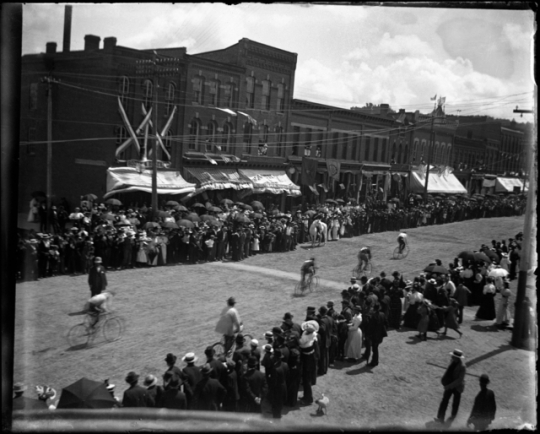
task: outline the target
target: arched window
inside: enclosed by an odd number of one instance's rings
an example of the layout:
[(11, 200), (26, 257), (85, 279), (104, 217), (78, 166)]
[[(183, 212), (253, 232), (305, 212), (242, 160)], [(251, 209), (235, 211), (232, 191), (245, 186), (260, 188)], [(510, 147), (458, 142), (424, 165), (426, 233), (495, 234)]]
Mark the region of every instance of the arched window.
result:
[(402, 163), (403, 153), (403, 145), (401, 141), (399, 144), (398, 151), (398, 153), (396, 161), (399, 165), (400, 164)]
[(198, 104), (203, 104), (203, 89), (204, 77), (198, 76), (192, 79), (193, 98), (192, 101)]
[(213, 150), (214, 145), (216, 142), (217, 125), (215, 121), (212, 121), (208, 123), (207, 128), (207, 136), (205, 142), (205, 152), (212, 152)]
[(230, 147), (232, 144), (232, 134), (233, 128), (231, 123), (227, 122), (226, 122), (223, 127), (222, 137), (221, 144), (221, 151), (224, 152), (229, 152)]
[(427, 149), (427, 144), (426, 140), (423, 140), (422, 142), (421, 149), (421, 153), (419, 157), (419, 163), (424, 164), (427, 160), (427, 153), (426, 155)]
[(209, 97), (210, 99), (209, 104), (217, 107), (219, 104), (220, 83), (218, 80), (214, 80), (210, 82), (209, 87)]
[(193, 118), (190, 123), (189, 130), (189, 136), (188, 149), (193, 150), (199, 149), (198, 148), (200, 137), (201, 127), (199, 119), (195, 118)]
[(416, 163), (418, 159), (418, 154), (419, 140), (417, 139), (415, 139), (413, 145), (412, 157), (410, 161), (413, 163)]
[(172, 111), (174, 105), (174, 101), (176, 92), (176, 86), (174, 82), (169, 82), (167, 89), (166, 100), (166, 115), (169, 115)]
[(125, 109), (126, 103), (126, 99), (129, 93), (130, 83), (130, 79), (126, 76), (123, 76), (119, 77), (119, 85), (118, 92), (123, 106)]
[(142, 87), (143, 87), (143, 90), (144, 104), (147, 111), (152, 106), (153, 90), (153, 82), (148, 79), (144, 80)]
[(244, 125), (243, 132), (243, 152), (246, 153), (250, 153), (251, 149), (252, 139), (253, 127), (251, 123), (247, 121)]
[[(171, 131), (169, 130), (164, 138), (164, 144), (165, 148), (171, 157), (172, 157), (172, 151), (173, 135)], [(162, 160), (165, 161), (170, 161), (169, 158), (166, 153), (162, 153)]]

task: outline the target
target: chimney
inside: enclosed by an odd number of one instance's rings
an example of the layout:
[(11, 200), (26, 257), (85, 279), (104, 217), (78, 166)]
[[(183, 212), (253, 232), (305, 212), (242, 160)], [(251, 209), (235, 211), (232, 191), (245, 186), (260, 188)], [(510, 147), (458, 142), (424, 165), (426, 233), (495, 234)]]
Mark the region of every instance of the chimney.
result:
[(380, 104), (380, 114), (383, 115), (387, 115), (390, 107), (389, 104)]
[(103, 45), (104, 50), (112, 50), (115, 46), (116, 48), (117, 38), (115, 37), (107, 37), (103, 39), (104, 45), (104, 47)]
[(69, 52), (70, 50), (71, 31), (72, 13), (72, 6), (70, 5), (66, 5), (65, 8), (64, 29), (63, 42), (63, 52)]
[(399, 109), (399, 114), (405, 114), (405, 109)]
[(50, 42), (46, 43), (46, 54), (55, 54), (56, 52), (57, 47), (57, 43), (55, 42)]
[(99, 36), (91, 35), (85, 35), (84, 40), (85, 38), (85, 42), (84, 51), (97, 50), (99, 49), (100, 42), (101, 38)]

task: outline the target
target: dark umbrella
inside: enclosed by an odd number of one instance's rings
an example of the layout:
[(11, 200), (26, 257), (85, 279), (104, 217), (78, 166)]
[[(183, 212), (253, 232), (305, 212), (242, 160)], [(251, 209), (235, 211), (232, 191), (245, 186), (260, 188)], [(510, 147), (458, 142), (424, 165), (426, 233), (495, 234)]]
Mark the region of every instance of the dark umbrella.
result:
[(97, 199), (98, 197), (94, 194), (89, 194), (85, 195), (86, 199), (86, 200), (90, 201), (93, 201)]
[(393, 198), (388, 201), (390, 202), (397, 203), (401, 203), (400, 202), (399, 198)]
[(475, 252), (473, 256), (475, 261), (491, 262), (489, 258), (485, 253), (481, 252)]
[(424, 270), (426, 272), (442, 274), (446, 274), (449, 272), (448, 271), (445, 267), (437, 265), (429, 265), (431, 266), (427, 266)]
[(419, 200), (423, 200), (423, 196), (418, 194), (417, 193), (414, 197)]
[(207, 223), (211, 226), (217, 226), (221, 227), (223, 224), (224, 223), (218, 220), (212, 220)]
[(159, 228), (162, 226), (159, 223), (155, 222), (146, 222), (144, 226), (145, 229), (154, 228)]
[(168, 212), (164, 211), (158, 211), (156, 215), (159, 217), (163, 217), (162, 218), (166, 217), (170, 217), (172, 215)]
[(189, 213), (185, 218), (185, 219), (190, 220), (194, 222), (197, 221), (197, 222), (200, 221), (200, 217), (195, 213)]
[(485, 250), (480, 251), (490, 258), (492, 262), (496, 262), (497, 264), (501, 261), (500, 260), (497, 254), (493, 251), (489, 249), (485, 249)]
[(242, 223), (250, 223), (251, 221), (246, 215), (242, 214), (237, 214), (235, 218), (236, 221)]
[(223, 210), (221, 208), (217, 207), (211, 207), (209, 210), (209, 211), (219, 213), (223, 212)]
[(180, 204), (176, 201), (171, 200), (171, 201), (166, 202), (166, 205), (169, 206), (180, 206)]
[(228, 199), (223, 199), (219, 202), (223, 204), (230, 205), (234, 203), (232, 200)]
[(278, 209), (274, 209), (269, 213), (274, 216), (278, 214), (280, 214), (280, 211)]
[(188, 220), (183, 219), (177, 222), (178, 226), (180, 226), (188, 228), (192, 228), (195, 226), (194, 223)]
[(200, 203), (194, 203), (196, 204), (192, 205), (193, 208), (197, 207), (201, 208), (205, 208), (206, 209), (205, 205), (204, 205)]
[(327, 203), (337, 204), (337, 202), (335, 200), (331, 199), (327, 199), (326, 202)]
[(259, 213), (254, 213), (253, 216), (253, 218), (263, 218), (263, 215)]
[(264, 211), (264, 207), (263, 204), (259, 201), (252, 201), (251, 204), (252, 207), (255, 208), (263, 209)]
[(178, 228), (178, 225), (174, 222), (167, 221), (169, 222), (164, 222), (162, 225), (162, 227), (169, 228)]
[(108, 391), (104, 382), (99, 382), (87, 379), (88, 378), (83, 378), (64, 388), (57, 406), (58, 409), (70, 409), (74, 408), (79, 409), (84, 409), (88, 408), (92, 409), (103, 408), (112, 408), (116, 403), (116, 401), (112, 395)]
[(244, 203), (243, 208), (250, 211), (253, 211), (253, 209), (250, 205), (245, 204)]
[(174, 208), (175, 210), (180, 211), (188, 211), (188, 210), (185, 206), (181, 205), (176, 205)]
[(474, 259), (474, 253), (471, 251), (462, 251), (462, 252), (458, 254), (458, 258), (465, 259), (469, 261), (475, 260)]
[(243, 207), (246, 205), (242, 202), (235, 202), (235, 205), (242, 207)]
[(214, 216), (210, 216), (212, 215), (205, 214), (200, 217), (202, 221), (211, 221), (216, 220), (216, 217)]
[(105, 201), (105, 203), (112, 205), (121, 206), (122, 204), (122, 202), (117, 199), (113, 198), (111, 198)]
[(343, 199), (339, 198), (335, 200), (337, 201), (335, 202), (341, 203), (345, 203), (345, 201)]

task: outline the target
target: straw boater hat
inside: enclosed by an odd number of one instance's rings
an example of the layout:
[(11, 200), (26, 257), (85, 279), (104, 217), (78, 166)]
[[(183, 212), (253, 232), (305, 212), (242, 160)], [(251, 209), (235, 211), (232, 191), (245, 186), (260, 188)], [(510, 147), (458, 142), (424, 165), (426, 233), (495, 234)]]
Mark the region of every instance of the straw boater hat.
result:
[(102, 263), (102, 258), (100, 257), (95, 257), (94, 259), (94, 263)]
[(191, 353), (187, 353), (181, 360), (187, 363), (193, 363), (197, 361), (198, 359), (193, 352), (189, 352)]
[(17, 393), (21, 393), (27, 390), (27, 386), (20, 382), (18, 382), (13, 385), (13, 392)]
[(455, 349), (453, 352), (449, 353), (452, 357), (463, 359), (465, 358), (462, 351), (458, 349)]
[(254, 339), (253, 338), (250, 342), (250, 345), (253, 347), (257, 347), (259, 343), (258, 340)]

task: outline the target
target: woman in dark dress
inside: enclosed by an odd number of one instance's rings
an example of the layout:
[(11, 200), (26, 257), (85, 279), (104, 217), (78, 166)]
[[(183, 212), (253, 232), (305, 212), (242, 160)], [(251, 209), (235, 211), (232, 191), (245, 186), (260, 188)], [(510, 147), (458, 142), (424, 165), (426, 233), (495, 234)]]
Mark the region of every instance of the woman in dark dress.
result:
[(496, 315), (494, 298), (496, 294), (496, 288), (492, 277), (486, 277), (486, 284), (483, 289), (483, 293), (479, 308), (476, 314), (476, 319), (485, 320), (492, 320), (496, 318)]

